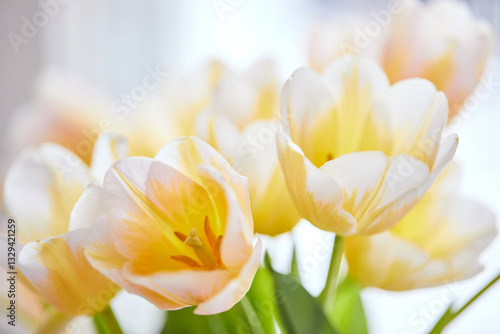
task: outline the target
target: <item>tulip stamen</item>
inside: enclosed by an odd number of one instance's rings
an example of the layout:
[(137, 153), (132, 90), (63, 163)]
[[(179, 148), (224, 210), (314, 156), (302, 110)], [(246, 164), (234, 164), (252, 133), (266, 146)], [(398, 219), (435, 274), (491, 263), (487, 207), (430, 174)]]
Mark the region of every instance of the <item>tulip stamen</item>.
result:
[(181, 255), (173, 255), (175, 256), (171, 256), (171, 259), (181, 262), (185, 264), (191, 268), (200, 268), (202, 267), (198, 262), (191, 258), (187, 256)]
[(220, 252), (220, 248), (223, 237), (222, 235), (219, 235), (215, 243), (214, 252), (215, 257), (216, 257), (218, 265), (223, 267), (224, 268), (226, 267), (223, 265), (221, 256)]
[(186, 242), (184, 241), (189, 237), (184, 234), (180, 232), (176, 231), (174, 231), (174, 235), (182, 242)]
[(215, 252), (216, 240), (215, 236), (210, 226), (208, 216), (206, 216), (205, 219), (204, 225), (205, 233), (207, 237), (209, 243), (213, 251), (214, 250)]
[(196, 228), (193, 228), (190, 232), (184, 243), (192, 247), (193, 250), (203, 265), (204, 266), (210, 269), (214, 269), (218, 266), (213, 252), (207, 245), (202, 242), (202, 240), (198, 234)]
[(334, 155), (330, 152), (328, 152), (327, 155), (327, 162), (330, 161), (334, 159)]
[(203, 244), (200, 237), (198, 236), (196, 228), (193, 228), (190, 232), (188, 237), (184, 240), (184, 243), (190, 246), (202, 246)]
[(221, 244), (223, 236), (221, 235), (220, 235), (216, 238), (211, 228), (209, 223), (208, 216), (206, 216), (205, 221), (205, 232), (208, 240), (211, 247), (217, 263), (219, 269), (225, 269), (225, 266), (223, 265), (221, 256), (220, 251)]
[(198, 233), (196, 228), (192, 228), (188, 236), (182, 233), (174, 230), (174, 235), (183, 243), (191, 247), (198, 258), (200, 263), (188, 256), (182, 255), (175, 255), (170, 257), (177, 261), (179, 261), (187, 265), (191, 268), (207, 270), (218, 269), (226, 269), (222, 261), (220, 249), (223, 237), (221, 234), (216, 238), (210, 226), (208, 216), (205, 216), (204, 229), (208, 243), (203, 241), (203, 240)]

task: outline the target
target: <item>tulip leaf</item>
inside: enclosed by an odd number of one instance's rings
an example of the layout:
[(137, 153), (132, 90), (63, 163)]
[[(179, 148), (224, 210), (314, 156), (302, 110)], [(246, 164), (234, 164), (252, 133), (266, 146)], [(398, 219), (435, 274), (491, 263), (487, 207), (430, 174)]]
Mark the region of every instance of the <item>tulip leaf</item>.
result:
[(259, 322), (264, 333), (274, 334), (276, 330), (275, 316), (277, 313), (276, 303), (274, 297), (274, 285), (270, 271), (263, 267), (260, 267), (257, 272), (251, 287), (246, 296), (247, 300), (250, 302), (254, 312), (250, 317), (251, 324)]
[(167, 318), (162, 334), (189, 333), (211, 333), (216, 334), (249, 333), (262, 334), (264, 333), (260, 327), (251, 324), (244, 308), (240, 302), (228, 311), (218, 314), (206, 316), (197, 315), (193, 313), (194, 307), (185, 308), (180, 310), (172, 311), (167, 312)]
[(265, 262), (272, 275), (274, 283), (276, 300), (281, 322), (285, 332), (292, 334), (308, 334), (312, 333), (325, 334), (333, 334), (337, 333), (333, 328), (324, 313), (318, 301), (307, 292), (301, 285), (297, 275), (284, 275), (276, 272), (271, 268), (269, 256), (266, 253)]
[(353, 280), (347, 278), (337, 287), (334, 310), (333, 314), (328, 314), (329, 318), (333, 323), (336, 329), (337, 329), (343, 334), (367, 334), (368, 332), (367, 324), (360, 294), (361, 286)]
[(189, 308), (186, 308), (174, 311), (168, 311), (166, 314), (166, 322), (164, 327), (161, 334), (174, 333), (193, 333), (204, 332), (209, 328), (208, 317), (199, 316), (193, 315), (193, 307)]

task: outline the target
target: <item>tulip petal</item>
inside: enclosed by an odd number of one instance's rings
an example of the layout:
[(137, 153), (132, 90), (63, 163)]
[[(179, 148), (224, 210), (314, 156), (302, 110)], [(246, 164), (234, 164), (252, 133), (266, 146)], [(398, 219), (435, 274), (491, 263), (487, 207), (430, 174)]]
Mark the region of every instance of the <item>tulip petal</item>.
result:
[(384, 136), (386, 124), (381, 122), (374, 122), (372, 115), (372, 102), (382, 94), (389, 86), (388, 80), (381, 68), (373, 61), (361, 58), (351, 61), (345, 58), (336, 60), (325, 71), (321, 77), (311, 70), (299, 69), (288, 81), (283, 90), (282, 99), (283, 103), (282, 112), (282, 119), (286, 124), (285, 131), (290, 137), (303, 151), (305, 155), (315, 166), (319, 167), (327, 161), (339, 156), (357, 151), (374, 150), (380, 150), (388, 153), (390, 146), (390, 140)]
[(494, 214), (490, 209), (479, 203), (459, 195), (457, 189), (459, 174), (453, 171), (440, 177), (431, 189), (399, 223), (388, 232), (369, 237), (353, 237), (346, 240), (346, 256), (349, 263), (350, 275), (366, 286), (374, 286), (390, 290), (405, 290), (438, 285), (453, 281), (465, 279), (477, 274), (483, 267), (477, 262), (481, 252), (491, 244), (497, 234)]
[(256, 272), (258, 269), (261, 262), (262, 254), (262, 243), (260, 237), (257, 237), (257, 241), (254, 247), (253, 254), (246, 264), (242, 269), (237, 277), (232, 279), (221, 291), (208, 300), (198, 305), (198, 306), (194, 311), (195, 314), (202, 315), (207, 315), (219, 313), (229, 310), (233, 306), (240, 301), (249, 289)]
[(197, 183), (175, 169), (159, 161), (153, 161), (149, 170), (148, 181), (145, 194), (148, 199), (152, 201), (173, 228), (185, 234), (189, 234), (189, 230), (194, 227), (202, 232), (205, 218), (208, 217), (213, 226), (217, 227), (214, 232), (220, 235), (223, 231), (223, 226), (225, 219), (225, 205), (220, 206), (214, 205), (212, 201), (216, 201), (215, 194), (208, 193), (206, 185)]
[(248, 204), (248, 185), (247, 178), (242, 176), (235, 171), (224, 157), (212, 147), (202, 140), (198, 138), (190, 136), (172, 141), (159, 151), (155, 158), (176, 169), (191, 179), (201, 183), (197, 169), (199, 164), (210, 165), (219, 170), (223, 177), (225, 182), (231, 186), (237, 196), (238, 200), (245, 209), (247, 215), (250, 215), (250, 208)]
[(112, 282), (95, 270), (85, 258), (81, 241), (85, 238), (86, 230), (79, 229), (60, 236), (29, 243), (24, 246), (19, 256), (19, 266), (32, 285), (43, 298), (48, 301), (62, 312), (73, 315), (84, 314), (90, 315), (99, 312), (108, 307), (110, 301), (118, 289)]
[(321, 76), (333, 89), (333, 90), (337, 95), (337, 101), (350, 87), (346, 87), (346, 79), (351, 76), (356, 76), (357, 89), (364, 87), (369, 87), (371, 100), (374, 100), (381, 95), (389, 88), (390, 84), (386, 74), (383, 70), (376, 62), (369, 58), (357, 58), (354, 60), (344, 57), (332, 63), (324, 69)]
[(399, 291), (421, 287), (419, 284), (425, 285), (422, 280), (425, 278), (425, 273), (432, 273), (438, 276), (446, 273), (446, 268), (444, 264), (438, 261), (432, 265), (429, 256), (415, 245), (408, 241), (394, 237), (388, 232), (384, 232), (370, 237), (364, 236), (356, 236), (348, 239), (345, 244), (345, 252), (347, 260), (349, 264), (349, 275), (365, 286), (373, 286), (389, 290)]
[(103, 188), (95, 183), (90, 183), (76, 203), (70, 215), (69, 228), (70, 231), (82, 228), (89, 228), (95, 222), (104, 215), (104, 209), (105, 197)]
[[(476, 263), (480, 254), (494, 239), (497, 234), (495, 223), (495, 215), (489, 208), (473, 200), (459, 196), (455, 193), (443, 193), (436, 189), (432, 189), (417, 205), (393, 230), (394, 235), (413, 242), (423, 249), (434, 258), (440, 258), (448, 263), (448, 275), (456, 275), (466, 278), (475, 271), (470, 269), (479, 267)], [(435, 185), (441, 187), (441, 182)]]
[(441, 139), (441, 140), (433, 168), (429, 177), (419, 188), (419, 197), (423, 196), (444, 169), (452, 159), (455, 154), (459, 142), (457, 134), (453, 134)]
[(196, 135), (205, 141), (227, 158), (233, 155), (236, 150), (240, 137), (239, 131), (237, 127), (227, 116), (209, 109), (204, 109), (198, 116), (196, 120)]
[(387, 157), (382, 152), (373, 151), (357, 152), (344, 155), (327, 163), (319, 169), (337, 182), (344, 191), (343, 208), (347, 211), (352, 213), (358, 224), (357, 233), (377, 233), (393, 226), (411, 207), (418, 200), (417, 193), (418, 187), (429, 177), (429, 169), (425, 164), (411, 157), (401, 154), (394, 157)]
[(312, 165), (304, 155), (301, 149), (291, 141), (283, 131), (279, 129), (277, 134), (278, 142), (278, 149), (279, 157), (288, 186), (297, 206), (305, 218), (319, 228), (325, 230), (341, 234), (350, 234), (355, 232), (357, 227), (357, 221), (346, 211), (342, 207), (344, 196), (343, 190), (337, 182)]
[(126, 138), (121, 136), (110, 134), (103, 134), (99, 136), (94, 145), (91, 164), (91, 171), (93, 179), (101, 184), (108, 169), (117, 161), (127, 156), (128, 154), (128, 147)]
[(207, 178), (212, 184), (212, 193), (226, 199), (227, 213), (224, 234), (221, 246), (221, 256), (224, 264), (230, 272), (235, 272), (239, 271), (246, 261), (251, 255), (252, 250), (253, 226), (251, 217), (246, 214), (245, 209), (241, 205), (233, 189), (227, 184), (220, 180), (224, 180), (220, 172), (216, 169), (210, 166), (204, 165), (199, 165), (199, 174)]
[(446, 98), (442, 92), (438, 92), (433, 84), (427, 80), (414, 78), (401, 81), (390, 87), (383, 96), (375, 102), (373, 111), (376, 118), (381, 122), (388, 122), (391, 128), (386, 135), (396, 139), (392, 140), (393, 146), (391, 152), (385, 152), (391, 156), (398, 153), (405, 153), (414, 156), (428, 165), (432, 169), (438, 150), (442, 132), (447, 121), (448, 105)]
[(441, 140), (435, 161), (435, 163), (432, 169), (432, 173), (436, 176), (445, 168), (452, 159), (455, 154), (459, 141), (457, 134), (452, 134), (446, 137)]
[[(17, 278), (21, 284), (32, 291), (35, 291), (31, 284), (24, 275), (21, 270), (17, 270)], [(12, 270), (9, 266), (8, 257), (7, 258), (8, 252), (1, 252), (0, 258), (1, 262), (1, 266), (4, 270), (4, 272), (12, 272)], [(0, 236), (0, 245), (1, 249), (7, 250), (11, 245), (12, 240), (5, 236)], [(12, 247), (15, 247), (16, 255), (15, 263), (19, 263), (19, 255), (22, 251), (23, 245), (15, 241), (15, 245)]]
[(317, 73), (310, 69), (304, 68), (300, 68), (293, 73), (291, 78), (286, 82), (283, 88), (281, 98), (282, 102), (281, 111), (281, 118), (284, 123), (284, 129), (285, 133), (298, 142), (301, 135), (301, 127), (306, 128), (312, 124), (317, 115), (327, 111), (332, 108), (335, 102), (333, 91), (321, 78)]
[(22, 152), (10, 168), (6, 176), (4, 187), (4, 194), (6, 210), (11, 215), (19, 222), (19, 236), (23, 242), (38, 240), (67, 232), (70, 213), (74, 204), (83, 192), (90, 179), (86, 168), (82, 161), (72, 153), (59, 145), (46, 143), (42, 145), (37, 149), (28, 149)]
[(212, 105), (214, 109), (230, 118), (236, 124), (241, 128), (252, 119), (264, 119), (272, 117), (278, 94), (276, 88), (276, 69), (274, 63), (268, 60), (264, 60), (254, 64), (246, 71), (242, 73), (235, 73), (227, 70), (220, 78), (212, 97)]
[[(179, 177), (178, 181), (192, 188), (193, 182), (174, 169), (164, 164), (148, 158), (130, 157), (120, 161), (107, 173), (104, 184), (106, 199), (105, 205), (106, 217), (111, 233), (116, 241), (115, 246), (124, 257), (137, 264), (136, 270), (144, 274), (158, 270), (169, 268), (178, 270), (186, 268), (182, 263), (172, 260), (171, 255), (182, 254), (186, 251), (186, 246), (174, 235), (175, 227), (170, 224), (171, 218), (166, 215), (165, 210), (158, 207), (152, 199), (147, 196), (149, 184), (148, 178), (153, 164), (158, 164), (157, 168), (162, 167), (162, 173), (155, 172), (154, 178), (160, 178), (164, 179)], [(199, 225), (203, 224), (204, 217), (199, 216)], [(178, 208), (180, 210), (191, 207), (187, 204)], [(161, 194), (169, 192), (162, 188)], [(176, 174), (168, 177), (169, 172)], [(181, 186), (176, 189), (183, 189)], [(168, 187), (169, 183), (164, 184)]]
[(118, 285), (122, 287), (129, 292), (140, 295), (162, 309), (176, 309), (182, 306), (164, 297), (159, 294), (140, 285), (134, 284), (126, 279), (123, 273), (123, 269), (128, 260), (120, 254), (113, 244), (113, 239), (110, 233), (108, 224), (104, 218), (94, 224), (89, 231), (85, 240), (85, 255), (93, 267)]
[(129, 272), (125, 271), (124, 276), (127, 280), (137, 285), (145, 288), (158, 294), (167, 299), (171, 300), (182, 307), (197, 305), (210, 299), (214, 292), (221, 290), (226, 285), (230, 278), (229, 272), (224, 270), (212, 270), (208, 271), (198, 270), (184, 270), (175, 272), (160, 272), (145, 276), (139, 276)]
[(290, 231), (300, 218), (287, 187), (285, 179), (276, 154), (276, 142), (275, 138), (278, 120), (257, 120), (250, 123), (240, 132), (231, 121), (223, 115), (207, 110), (198, 116), (198, 134), (216, 148), (230, 161), (233, 168), (249, 179), (248, 188), (250, 199), (250, 203), (254, 220), (255, 232), (270, 235), (275, 235)]

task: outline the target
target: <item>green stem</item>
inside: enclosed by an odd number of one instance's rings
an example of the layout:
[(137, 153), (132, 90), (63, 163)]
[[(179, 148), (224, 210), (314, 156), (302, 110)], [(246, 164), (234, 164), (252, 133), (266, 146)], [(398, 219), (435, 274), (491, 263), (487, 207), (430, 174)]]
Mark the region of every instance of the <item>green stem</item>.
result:
[(123, 334), (122, 330), (110, 306), (104, 310), (94, 315), (93, 320), (99, 334)]
[(333, 310), (337, 286), (337, 280), (341, 262), (343, 253), (343, 237), (336, 235), (335, 238), (329, 271), (325, 288), (320, 296), (320, 300), (322, 303), (326, 314), (332, 314)]
[(439, 320), (434, 327), (430, 332), (430, 334), (436, 334), (441, 333), (444, 328), (458, 316), (485, 292), (493, 285), (500, 280), (500, 274), (495, 277), (484, 287), (475, 295), (463, 306), (457, 311), (451, 311), (452, 307), (450, 306), (445, 313)]

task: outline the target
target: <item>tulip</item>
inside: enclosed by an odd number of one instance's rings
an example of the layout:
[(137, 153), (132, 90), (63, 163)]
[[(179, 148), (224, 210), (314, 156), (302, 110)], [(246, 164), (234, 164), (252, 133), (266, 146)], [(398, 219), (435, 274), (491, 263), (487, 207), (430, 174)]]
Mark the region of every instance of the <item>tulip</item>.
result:
[(194, 137), (186, 137), (171, 142), (158, 152), (155, 158), (133, 157), (122, 159), (106, 174), (103, 187), (92, 186), (87, 189), (84, 195), (87, 199), (78, 209), (76, 216), (93, 221), (97, 217), (85, 246), (87, 258), (95, 268), (128, 291), (140, 295), (162, 309), (171, 310), (196, 305), (195, 314), (212, 314), (226, 311), (241, 299), (249, 288), (261, 259), (261, 245), (260, 238), (253, 247), (253, 224), (249, 205), (246, 179), (234, 171), (223, 157), (203, 141)]
[[(268, 63), (262, 63), (258, 67), (254, 66), (254, 72), (249, 71), (247, 76), (241, 76), (229, 75), (222, 79), (215, 94), (213, 105), (201, 113), (196, 120), (196, 135), (205, 140), (223, 155), (237, 171), (248, 178), (248, 182), (250, 201), (256, 232), (273, 236), (289, 231), (296, 225), (300, 218), (287, 187), (276, 153), (276, 132), (279, 126), (279, 121), (277, 117), (271, 117), (277, 105), (277, 94), (275, 74), (274, 68)], [(266, 83), (257, 85), (255, 82)], [(251, 73), (254, 79), (248, 77)]]
[[(53, 312), (50, 312), (47, 307), (44, 307), (44, 302), (36, 292), (34, 292), (32, 287), (21, 272), (18, 272), (15, 279), (15, 290), (16, 300), (15, 309), (16, 326), (25, 328), (31, 332), (35, 332), (41, 324), (45, 323), (53, 316)], [(6, 250), (1, 253), (0, 260), (0, 270), (3, 276), (9, 279), (12, 274), (6, 274), (13, 271), (9, 266), (8, 257), (13, 256), (6, 251), (14, 244), (8, 244), (10, 240), (2, 235), (0, 238), (0, 249)], [(6, 290), (0, 297), (0, 305), (7, 307), (10, 306), (10, 301), (15, 298)], [(0, 220), (8, 223), (8, 219), (0, 209)], [(22, 247), (22, 244), (14, 243), (17, 256)], [(0, 331), (10, 327), (6, 322), (0, 326)], [(11, 312), (7, 309), (2, 309), (2, 314), (9, 316)], [(16, 263), (18, 262), (16, 256)]]
[(47, 142), (55, 143), (65, 147), (75, 154), (88, 165), (90, 165), (94, 146), (99, 134), (110, 132), (113, 128), (113, 122), (109, 111), (111, 102), (108, 97), (92, 84), (76, 76), (67, 75), (57, 70), (51, 69), (42, 72), (35, 84), (35, 94), (31, 101), (22, 106), (15, 112), (10, 120), (7, 135), (11, 145), (9, 153), (16, 155), (25, 148)]
[(345, 239), (345, 253), (349, 266), (349, 275), (363, 285), (398, 291), (434, 286), (468, 278), (473, 276), (483, 269), (478, 262), (479, 255), (492, 241), (496, 236), (495, 215), (490, 209), (479, 203), (460, 194), (459, 183), (459, 175), (455, 170), (449, 171), (450, 165), (421, 200), (392, 230), (373, 236), (356, 236)]
[[(83, 252), (82, 242), (86, 237), (88, 230), (72, 213), (74, 206), (78, 207), (81, 195), (90, 182), (100, 182), (106, 169), (125, 154), (126, 144), (121, 138), (111, 135), (105, 135), (96, 140), (91, 167), (87, 167), (84, 162), (70, 151), (56, 144), (46, 143), (34, 148), (25, 149), (11, 166), (6, 176), (4, 191), (6, 212), (15, 219), (18, 239), (17, 249), (19, 270), (18, 275), (20, 282), (38, 296), (38, 300), (47, 302), (67, 316), (83, 315), (91, 315), (107, 308), (111, 299), (117, 291), (117, 286), (93, 268), (87, 260)], [(2, 238), (2, 243), (7, 242), (6, 238)]]
[(274, 236), (291, 230), (299, 221), (300, 217), (288, 190), (287, 185), (276, 154), (276, 143), (275, 138), (279, 120), (257, 120), (250, 122), (241, 130), (225, 115), (207, 110), (201, 114), (198, 121), (199, 136), (204, 139), (228, 159), (238, 172), (248, 177), (248, 183), (251, 209), (253, 215), (256, 233)]
[(336, 60), (320, 75), (309, 69), (298, 69), (284, 86), (282, 96), (282, 118), (284, 129), (277, 132), (279, 157), (289, 189), (303, 217), (319, 228), (342, 236), (379, 233), (395, 225), (421, 197), (453, 156), (458, 142), (456, 135), (440, 138), (447, 119), (447, 102), (443, 93), (437, 91), (433, 84), (423, 79), (408, 79), (390, 86), (388, 79), (381, 68), (371, 60), (360, 58), (353, 61), (342, 59)]
[(453, 0), (432, 1), (427, 3), (412, 0), (401, 2), (397, 5), (354, 18), (342, 24), (334, 24), (323, 23), (314, 30), (311, 45), (311, 63), (314, 68), (321, 70), (335, 57), (352, 54), (372, 57), (383, 67), (392, 84), (406, 78), (419, 77), (428, 79), (440, 90), (446, 94), (450, 105), (448, 121), (450, 121), (457, 115), (467, 98), (478, 84), (493, 50), (493, 31), (489, 23), (475, 18), (465, 2)]

